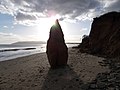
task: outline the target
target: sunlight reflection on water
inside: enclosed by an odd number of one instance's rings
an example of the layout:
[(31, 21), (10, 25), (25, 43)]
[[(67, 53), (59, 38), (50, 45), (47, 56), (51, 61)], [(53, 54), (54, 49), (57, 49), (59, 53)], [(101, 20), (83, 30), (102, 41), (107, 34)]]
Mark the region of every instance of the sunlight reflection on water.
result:
[[(0, 46), (0, 50), (6, 50), (15, 49), (19, 49), (21, 50), (14, 51), (6, 51), (0, 52), (0, 61), (3, 61), (13, 59), (19, 57), (31, 55), (33, 54), (46, 52), (46, 44), (40, 44), (42, 45), (33, 46), (25, 47), (27, 46), (23, 47), (25, 46), (19, 47), (13, 47), (12, 46), (10, 47), (5, 46), (7, 47), (4, 46)], [(79, 44), (67, 44), (68, 49), (70, 47), (76, 46)], [(37, 49), (23, 50), (21, 49), (25, 49), (26, 48), (35, 48)]]

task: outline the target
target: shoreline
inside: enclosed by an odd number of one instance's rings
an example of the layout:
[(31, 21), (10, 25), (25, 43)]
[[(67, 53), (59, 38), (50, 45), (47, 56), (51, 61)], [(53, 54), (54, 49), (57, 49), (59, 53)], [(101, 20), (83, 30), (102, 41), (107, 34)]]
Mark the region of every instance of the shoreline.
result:
[[(41, 52), (39, 53), (38, 51), (37, 53), (33, 53), (29, 55), (26, 54), (25, 56), (21, 55), (23, 56), (19, 56), (11, 59), (1, 60), (0, 63), (3, 62), (7, 61), (16, 60), (20, 58), (26, 58), (32, 55), (40, 54), (44, 53), (42, 54), (46, 54), (46, 52)], [(73, 47), (69, 47), (68, 50), (71, 50), (72, 48)]]
[(105, 59), (103, 58), (98, 57), (83, 53), (78, 53), (78, 49), (69, 48), (68, 51), (69, 55), (68, 60), (68, 65), (66, 68), (62, 68), (53, 70), (50, 69), (50, 66), (47, 59), (46, 53), (40, 53), (18, 58), (6, 61), (4, 61), (0, 62), (0, 89), (18, 90), (18, 89), (25, 90), (59, 90), (63, 89), (68, 90), (78, 90), (84, 88), (88, 88), (87, 85), (88, 84), (96, 79), (96, 77), (99, 73), (108, 72), (110, 72), (109, 71), (108, 67), (106, 67), (100, 66), (98, 62), (99, 62)]
[(11, 60), (16, 60), (20, 58), (26, 58), (32, 55), (40, 54), (44, 53), (45, 55), (45, 52), (38, 53), (37, 51), (37, 53), (27, 54), (29, 55), (26, 54), (25, 56), (23, 55), (17, 57), (13, 57), (9, 59), (1, 60), (0, 63), (2, 62), (13, 61)]
[[(15, 59), (15, 58), (24, 57), (24, 56), (29, 56), (29, 55), (37, 54), (37, 53), (45, 53), (46, 52), (46, 46), (42, 46), (42, 47), (38, 46), (37, 47), (24, 47), (24, 48), (15, 48), (13, 49), (13, 48), (10, 48), (10, 49), (2, 49), (0, 50), (0, 63), (1, 61), (7, 61), (7, 60)], [(73, 46), (77, 46), (77, 44), (72, 44), (70, 45), (70, 44), (67, 44), (67, 46), (68, 48), (72, 48)], [(1, 51), (4, 51), (4, 52), (1, 52)], [(36, 49), (35, 48), (36, 48)], [(5, 50), (5, 51), (4, 51)]]

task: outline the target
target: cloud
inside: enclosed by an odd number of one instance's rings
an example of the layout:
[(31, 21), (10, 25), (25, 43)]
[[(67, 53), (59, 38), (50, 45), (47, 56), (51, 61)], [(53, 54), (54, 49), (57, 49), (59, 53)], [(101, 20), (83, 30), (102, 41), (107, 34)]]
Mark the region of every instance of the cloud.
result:
[(4, 29), (8, 29), (8, 26), (3, 26)]
[(76, 20), (87, 20), (85, 19), (91, 20), (91, 18), (98, 16), (102, 14), (111, 10), (119, 10), (120, 1), (118, 0), (0, 0), (0, 12), (3, 13), (7, 13), (13, 15), (15, 19), (16, 23), (23, 24), (25, 25), (26, 20), (28, 22), (26, 23), (35, 22), (33, 21), (37, 20), (41, 18), (44, 18), (53, 16), (57, 14), (61, 16), (60, 19), (61, 20), (69, 20), (67, 21)]
[(0, 44), (4, 43), (3, 44), (7, 43), (5, 44), (12, 43), (20, 41), (43, 41), (47, 39), (45, 38), (43, 38), (38, 35), (24, 35), (26, 36), (22, 35), (19, 35), (11, 33), (6, 33), (0, 32)]
[(11, 26), (11, 29), (14, 29), (14, 26)]
[(111, 11), (120, 11), (120, 0), (111, 0), (107, 2), (106, 5), (105, 9), (110, 12)]
[(36, 16), (23, 13), (19, 13), (21, 12), (17, 13), (17, 15), (15, 15), (15, 19), (19, 21), (20, 19), (21, 21), (28, 20), (36, 20), (37, 19)]
[(2, 30), (14, 29), (14, 26), (8, 26), (10, 27), (6, 26), (2, 26)]
[(81, 31), (87, 31), (89, 29), (87, 28), (82, 28)]
[(6, 33), (0, 32), (0, 43), (10, 43), (22, 40), (23, 39), (19, 36), (12, 33)]
[(0, 32), (0, 36), (15, 36), (11, 33), (4, 33)]
[(80, 43), (82, 40), (83, 39), (79, 37), (83, 37), (80, 35), (69, 35), (65, 36), (65, 38), (66, 42), (73, 42)]

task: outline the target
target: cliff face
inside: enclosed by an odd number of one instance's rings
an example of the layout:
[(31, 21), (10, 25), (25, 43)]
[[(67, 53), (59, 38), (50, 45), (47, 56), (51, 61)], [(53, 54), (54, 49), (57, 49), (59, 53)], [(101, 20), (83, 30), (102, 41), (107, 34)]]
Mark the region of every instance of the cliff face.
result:
[(97, 18), (94, 18), (94, 20), (92, 24), (91, 31), (88, 37), (83, 39), (82, 42), (80, 46), (80, 50), (84, 52), (88, 52), (93, 54), (97, 54), (104, 55), (109, 57), (113, 57), (120, 56), (120, 13), (118, 12), (112, 12), (105, 14)]

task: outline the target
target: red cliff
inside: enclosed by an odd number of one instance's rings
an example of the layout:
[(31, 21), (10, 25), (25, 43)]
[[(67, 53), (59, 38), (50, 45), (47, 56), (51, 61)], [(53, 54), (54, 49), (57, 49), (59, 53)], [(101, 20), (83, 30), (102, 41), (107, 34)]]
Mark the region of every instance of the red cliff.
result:
[(92, 24), (91, 29), (89, 36), (84, 38), (82, 41), (81, 46), (80, 44), (80, 49), (82, 52), (86, 52), (94, 54), (105, 55), (103, 56), (113, 57), (120, 56), (120, 12), (111, 12), (106, 14), (105, 14), (99, 17), (95, 18), (94, 19)]

